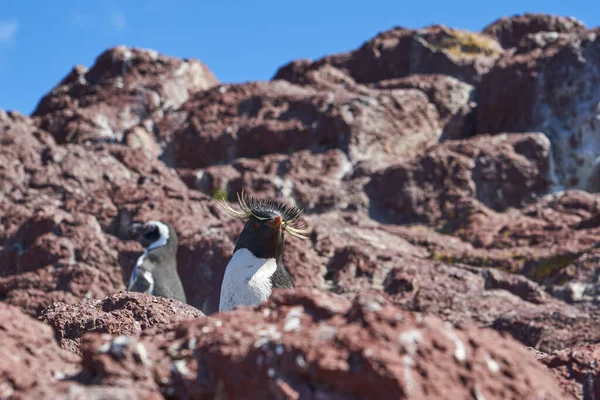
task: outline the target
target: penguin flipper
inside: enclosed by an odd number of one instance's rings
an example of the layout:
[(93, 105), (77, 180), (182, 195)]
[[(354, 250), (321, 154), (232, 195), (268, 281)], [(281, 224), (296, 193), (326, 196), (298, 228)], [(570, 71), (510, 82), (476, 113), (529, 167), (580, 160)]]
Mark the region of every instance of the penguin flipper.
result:
[(149, 271), (135, 271), (132, 275), (131, 280), (127, 291), (137, 292), (151, 294), (154, 286), (154, 281)]
[(291, 277), (287, 271), (283, 268), (278, 268), (274, 273), (271, 279), (274, 287), (279, 288), (286, 289), (290, 289), (294, 288), (294, 283)]

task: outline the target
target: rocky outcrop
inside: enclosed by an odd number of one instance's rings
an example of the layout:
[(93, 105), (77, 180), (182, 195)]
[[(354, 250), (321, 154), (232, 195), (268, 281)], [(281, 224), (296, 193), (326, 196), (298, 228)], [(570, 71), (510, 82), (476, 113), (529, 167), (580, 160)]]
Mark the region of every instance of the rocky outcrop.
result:
[[(39, 358), (44, 363), (39, 383), (5, 368), (0, 383), (0, 397), (10, 392), (13, 398), (363, 398), (390, 393), (396, 398), (484, 397), (489, 398), (565, 398), (556, 384), (580, 398), (589, 398), (598, 384), (593, 360), (600, 333), (597, 299), (600, 231), (600, 195), (594, 193), (596, 165), (597, 32), (569, 18), (526, 14), (496, 21), (481, 34), (438, 26), (415, 30), (397, 28), (381, 33), (356, 50), (312, 61), (298, 60), (280, 69), (272, 81), (221, 85), (201, 62), (163, 57), (151, 51), (121, 47), (103, 53), (89, 71), (79, 66), (41, 101), (33, 117), (0, 112), (0, 300), (15, 323), (0, 332), (8, 332), (19, 361), (35, 369)], [(217, 314), (222, 275), (243, 224), (220, 210), (216, 199), (233, 200), (242, 188), (262, 197), (275, 197), (304, 209), (309, 240), (287, 239), (284, 262), (296, 282), (296, 291), (279, 294), (261, 308)], [(172, 223), (179, 237), (177, 260), (189, 305), (122, 291), (143, 248), (128, 235), (129, 224), (154, 219)], [(82, 356), (60, 350), (48, 326), (35, 337), (39, 323), (21, 313), (37, 316), (52, 326), (59, 345)], [(524, 349), (528, 346), (542, 352), (537, 363)], [(35, 351), (19, 356), (29, 340), (37, 343)]]
[(196, 60), (186, 60), (160, 55), (156, 51), (120, 46), (109, 49), (100, 55), (89, 70), (83, 66), (76, 66), (52, 91), (42, 98), (33, 115), (39, 118), (40, 126), (51, 133), (59, 143), (112, 142), (123, 142), (132, 147), (140, 147), (150, 152), (156, 152), (154, 140), (154, 126), (163, 116), (165, 112), (177, 108), (187, 100), (192, 93), (210, 88), (218, 84), (218, 80), (206, 65)]
[(511, 48), (516, 47), (523, 43), (528, 37), (550, 34), (558, 38), (558, 34), (575, 33), (582, 33), (586, 31), (586, 27), (584, 23), (572, 17), (565, 17), (546, 14), (526, 13), (524, 14), (500, 18), (483, 29), (483, 33), (496, 37), (499, 43), (505, 48)]
[(353, 302), (331, 295), (312, 291), (279, 294), (259, 310), (243, 309), (210, 318), (185, 322), (160, 335), (142, 335), (139, 339), (93, 335), (86, 336), (83, 345), (83, 376), (105, 386), (123, 388), (135, 381), (136, 387), (174, 397), (245, 399), (256, 398), (314, 398), (333, 397), (342, 399), (393, 398), (431, 399), (449, 395), (455, 398), (466, 398), (475, 394), (490, 399), (512, 396), (519, 398), (540, 397), (551, 399), (565, 398), (550, 373), (518, 344), (491, 331), (469, 327), (453, 328), (437, 318), (407, 313), (387, 303), (378, 296), (362, 295)]
[(551, 354), (536, 352), (536, 357), (548, 367), (554, 374), (564, 391), (574, 394), (577, 399), (583, 400), (593, 398), (597, 398), (600, 394), (600, 389), (598, 375), (600, 373), (597, 361), (600, 355), (597, 344), (577, 347), (567, 350), (557, 351)]
[[(228, 398), (360, 398), (436, 398), (449, 393), (458, 398), (468, 397), (473, 393), (492, 399), (510, 396), (527, 397), (565, 398), (551, 373), (518, 343), (491, 330), (466, 325), (454, 327), (438, 318), (401, 310), (375, 294), (362, 294), (352, 301), (316, 290), (277, 291), (269, 302), (256, 309), (244, 308), (209, 318), (199, 318), (164, 326), (159, 330), (143, 331), (137, 336), (88, 333), (82, 337), (82, 358), (58, 348), (52, 337), (51, 328), (33, 320), (14, 307), (0, 304), (0, 313), (4, 312), (1, 345), (6, 354), (15, 354), (15, 348), (28, 350), (4, 369), (0, 375), (0, 388), (6, 398), (116, 398)], [(35, 378), (18, 367), (34, 364), (36, 372)], [(169, 305), (164, 300), (157, 308), (168, 309)]]
[(345, 72), (357, 82), (367, 83), (405, 77), (412, 74), (445, 74), (470, 84), (476, 83), (491, 68), (498, 57), (503, 53), (503, 49), (495, 39), (486, 35), (447, 27), (443, 25), (435, 25), (423, 29), (413, 30), (397, 27), (379, 34), (354, 51), (327, 56), (314, 62), (306, 60), (295, 61), (283, 67), (275, 74), (274, 79), (282, 79), (301, 84), (307, 81), (306, 74), (325, 65), (331, 65)]
[(373, 174), (371, 181), (365, 189), (371, 200), (372, 216), (403, 222), (423, 222), (435, 224), (442, 216), (447, 220), (462, 219), (466, 216), (459, 213), (460, 200), (468, 198), (476, 199), (486, 206), (501, 211), (511, 207), (522, 207), (548, 190), (550, 184), (549, 167), (550, 144), (543, 134), (505, 134), (493, 136), (479, 136), (473, 139), (459, 142), (449, 142), (432, 148), (425, 154), (400, 164), (390, 166)]
[(435, 105), (440, 117), (440, 123), (443, 130), (440, 140), (457, 139), (467, 138), (476, 133), (475, 118), (475, 112), (477, 97), (475, 87), (450, 76), (441, 74), (412, 74), (403, 78), (391, 79), (375, 82), (368, 86), (378, 89), (417, 89), (426, 94), (430, 102)]
[[(142, 248), (134, 241), (128, 240), (127, 227), (132, 220), (164, 219), (176, 223), (181, 233), (183, 245), (190, 244), (185, 239), (218, 221), (211, 211), (214, 205), (209, 198), (197, 192), (191, 193), (174, 172), (158, 161), (147, 158), (141, 150), (109, 145), (80, 146), (76, 145), (58, 146), (49, 133), (38, 128), (26, 117), (2, 112), (0, 116), (0, 165), (2, 192), (0, 196), (0, 211), (3, 221), (0, 230), (0, 296), (6, 302), (20, 306), (34, 316), (57, 300), (69, 304), (80, 300), (102, 298), (122, 289)], [(191, 267), (183, 260), (181, 270), (202, 268), (205, 258), (199, 257)]]
[(317, 91), (311, 88), (297, 86), (281, 81), (222, 86), (197, 94), (176, 112), (166, 118), (157, 129), (166, 133), (172, 132), (173, 154), (173, 164), (182, 168), (200, 168), (215, 164), (229, 163), (240, 157), (254, 158), (267, 154), (286, 154), (302, 150), (317, 152), (340, 148), (354, 162), (372, 158), (389, 159), (403, 154), (417, 152), (436, 142), (441, 134), (437, 111), (424, 94), (417, 90), (403, 90), (371, 91), (363, 94), (341, 91)]
[(121, 292), (100, 300), (87, 301), (70, 305), (62, 303), (56, 303), (44, 310), (39, 319), (53, 327), (57, 339), (60, 346), (75, 353), (79, 353), (79, 347), (82, 334), (90, 332), (108, 333), (114, 335), (137, 335), (146, 329), (155, 328), (152, 332), (159, 332), (165, 325), (184, 320), (203, 317), (202, 313), (195, 308), (172, 299), (167, 299), (140, 293), (128, 292)]
[(598, 107), (600, 74), (596, 66), (600, 61), (600, 41), (596, 32), (590, 31), (575, 35), (571, 40), (557, 42), (516, 55), (508, 55), (500, 59), (483, 79), (479, 88), (479, 105), (477, 109), (477, 131), (489, 133), (535, 131), (543, 132), (551, 140), (554, 165), (553, 172), (555, 176), (554, 189), (577, 188), (597, 192), (600, 188), (597, 178), (597, 158), (600, 153), (598, 115)]
[(0, 360), (0, 399), (10, 399), (19, 394), (32, 390), (41, 383), (56, 381), (77, 373), (80, 367), (78, 357), (60, 348), (55, 341), (52, 329), (48, 326), (26, 315), (16, 307), (0, 302), (0, 349), (2, 356)]

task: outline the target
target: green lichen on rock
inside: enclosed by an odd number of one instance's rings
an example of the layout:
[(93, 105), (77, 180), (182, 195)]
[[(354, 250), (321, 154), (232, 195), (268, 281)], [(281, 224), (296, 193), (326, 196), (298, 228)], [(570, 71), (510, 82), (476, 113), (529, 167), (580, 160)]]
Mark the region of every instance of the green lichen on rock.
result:
[(442, 251), (432, 251), (429, 258), (435, 261), (443, 262), (447, 264), (462, 264), (485, 268), (493, 268), (508, 272), (517, 272), (519, 269), (519, 265), (523, 264), (524, 260), (520, 254), (515, 254), (514, 256), (507, 254), (506, 257), (499, 255), (496, 257), (491, 257), (481, 254), (467, 254), (469, 253), (459, 254), (449, 253)]
[(436, 50), (442, 50), (455, 57), (474, 57), (480, 55), (492, 56), (495, 55), (500, 55), (503, 50), (499, 43), (494, 39), (485, 35), (458, 29), (453, 29), (445, 28), (434, 38), (428, 38), (428, 44)]
[[(533, 261), (531, 265), (527, 267), (525, 275), (530, 279), (536, 282), (541, 283), (547, 278), (555, 274), (572, 263), (582, 255), (580, 254), (560, 254), (547, 258)], [(559, 284), (564, 282), (556, 282)]]
[(214, 189), (211, 196), (213, 200), (222, 200), (227, 201), (228, 199), (228, 190)]

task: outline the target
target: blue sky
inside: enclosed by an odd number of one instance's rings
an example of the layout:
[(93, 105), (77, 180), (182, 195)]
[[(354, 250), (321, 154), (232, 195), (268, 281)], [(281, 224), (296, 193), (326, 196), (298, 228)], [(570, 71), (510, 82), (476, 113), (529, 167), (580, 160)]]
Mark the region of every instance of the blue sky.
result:
[(292, 2), (277, 1), (173, 0), (56, 0), (52, 1), (28, 0), (0, 0), (0, 108), (20, 111), (27, 114), (33, 111), (39, 99), (66, 75), (75, 64), (92, 65), (96, 57), (107, 48), (122, 44), (153, 49), (167, 55), (199, 59), (206, 63), (222, 82), (239, 82), (270, 79), (279, 66), (298, 58), (314, 58), (355, 48), (379, 32), (395, 26), (418, 28), (434, 23), (477, 31), (501, 16), (529, 12), (543, 12), (577, 17), (591, 27), (600, 25), (600, 1), (590, 0), (569, 1), (563, 0), (448, 1), (356, 0), (308, 0)]

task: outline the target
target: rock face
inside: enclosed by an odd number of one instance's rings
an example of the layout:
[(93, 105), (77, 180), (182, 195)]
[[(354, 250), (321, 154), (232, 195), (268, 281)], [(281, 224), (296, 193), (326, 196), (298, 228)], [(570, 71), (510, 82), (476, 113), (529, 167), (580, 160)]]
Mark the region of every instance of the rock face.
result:
[(100, 300), (88, 301), (70, 305), (62, 303), (56, 303), (44, 310), (41, 320), (54, 328), (60, 346), (78, 354), (81, 335), (87, 332), (109, 333), (115, 335), (135, 335), (149, 328), (157, 327), (154, 332), (164, 325), (188, 319), (198, 318), (204, 316), (201, 312), (194, 308), (174, 300), (139, 293), (127, 292), (121, 292)]
[[(312, 398), (567, 398), (557, 387), (586, 400), (596, 389), (595, 345), (600, 342), (599, 293), (600, 194), (596, 194), (597, 125), (598, 32), (570, 18), (530, 14), (500, 19), (478, 34), (437, 25), (417, 30), (397, 28), (381, 33), (353, 51), (312, 61), (299, 60), (281, 68), (271, 81), (221, 85), (202, 62), (164, 57), (151, 51), (118, 47), (101, 54), (89, 71), (78, 66), (41, 101), (32, 117), (0, 111), (0, 306), (9, 321), (0, 327), (2, 354), (14, 348), (21, 365), (42, 370), (40, 381), (6, 366), (0, 377), (0, 398)], [(297, 290), (279, 294), (263, 307), (216, 315), (223, 273), (243, 225), (219, 209), (217, 198), (233, 201), (242, 189), (304, 208), (309, 240), (287, 238), (283, 261), (295, 280)], [(178, 234), (178, 267), (189, 305), (122, 291), (143, 248), (128, 235), (129, 224), (154, 219), (172, 223)], [(537, 362), (525, 347), (539, 351)], [(46, 325), (23, 315), (38, 316)]]
[(441, 140), (467, 138), (475, 133), (475, 116), (476, 96), (475, 87), (450, 76), (441, 74), (412, 74), (403, 78), (391, 79), (375, 82), (368, 86), (378, 89), (417, 89), (426, 94), (430, 102), (435, 105), (440, 117), (440, 123), (443, 129)]
[(359, 83), (369, 83), (407, 76), (413, 74), (433, 74), (440, 73), (451, 76), (471, 84), (478, 82), (482, 75), (486, 73), (503, 51), (499, 43), (494, 39), (486, 35), (446, 27), (441, 24), (422, 29), (412, 30), (399, 27), (381, 33), (354, 51), (325, 57), (312, 63), (305, 60), (295, 61), (281, 68), (273, 79), (285, 79), (295, 83), (301, 83), (305, 80), (304, 75), (311, 70), (321, 68), (325, 63), (341, 69)]
[[(19, 305), (29, 313), (35, 315), (55, 301), (61, 301), (69, 304), (82, 299), (101, 298), (123, 289), (136, 259), (142, 252), (141, 246), (128, 238), (126, 228), (130, 220), (165, 219), (176, 223), (186, 244), (186, 238), (196, 234), (217, 221), (209, 209), (215, 206), (210, 199), (197, 192), (191, 194), (175, 173), (156, 160), (147, 158), (141, 150), (109, 145), (80, 146), (76, 145), (58, 146), (51, 136), (20, 115), (2, 113), (0, 115), (0, 153), (2, 194), (0, 198), (0, 210), (3, 221), (0, 230), (0, 295), (8, 303)], [(183, 259), (181, 266), (182, 270), (198, 267), (189, 267)], [(202, 256), (195, 261), (203, 262)]]
[[(330, 91), (324, 92), (292, 85), (286, 82), (275, 81), (232, 86), (222, 86), (198, 94), (184, 105), (174, 116), (165, 119), (163, 132), (172, 130), (174, 163), (181, 168), (200, 168), (215, 164), (228, 163), (239, 157), (258, 157), (265, 154), (288, 153), (306, 149), (315, 152), (337, 149), (343, 150), (352, 161), (358, 161), (374, 158), (391, 158), (405, 153), (418, 151), (437, 141), (441, 133), (437, 111), (422, 92), (415, 90), (400, 90), (374, 91), (358, 94), (350, 92)], [(178, 126), (173, 125), (175, 119), (184, 119)]]
[(559, 189), (579, 188), (595, 192), (599, 191), (597, 158), (600, 154), (598, 108), (600, 73), (595, 66), (600, 62), (600, 41), (596, 32), (588, 31), (573, 36), (570, 40), (551, 43), (517, 55), (506, 55), (483, 77), (479, 90), (479, 106), (477, 110), (477, 128), (479, 132), (536, 131), (545, 133), (553, 144), (555, 187)]
[(546, 365), (554, 373), (563, 389), (568, 392), (574, 393), (578, 399), (582, 399), (597, 398), (600, 394), (600, 386), (598, 378), (599, 370), (597, 363), (599, 355), (599, 350), (597, 345), (588, 345), (567, 350), (559, 351), (549, 354), (539, 353), (535, 356)]
[(143, 335), (139, 339), (86, 334), (83, 345), (82, 376), (104, 386), (124, 387), (134, 381), (137, 388), (144, 388), (170, 397), (243, 399), (258, 398), (314, 399), (321, 398), (357, 399), (378, 398), (397, 398), (432, 399), (441, 397), (464, 398), (474, 395), (491, 399), (512, 397), (558, 399), (563, 397), (552, 375), (517, 343), (492, 331), (472, 328), (452, 328), (437, 318), (404, 312), (375, 295), (362, 295), (352, 303), (342, 298), (315, 291), (300, 291), (296, 293), (280, 293), (259, 310), (243, 309), (211, 318), (189, 321), (159, 335)]
[(449, 142), (431, 149), (422, 156), (401, 164), (390, 166), (374, 174), (367, 188), (374, 214), (380, 213), (382, 208), (396, 212), (396, 219), (404, 222), (425, 221), (433, 223), (443, 215), (455, 214), (460, 199), (474, 198), (491, 208), (502, 211), (510, 207), (521, 207), (547, 191), (550, 183), (549, 168), (550, 144), (543, 134), (515, 134), (511, 135), (481, 136), (471, 140), (459, 142)]
[(153, 147), (154, 124), (161, 119), (166, 111), (177, 108), (187, 100), (193, 92), (208, 89), (219, 82), (212, 72), (202, 63), (196, 60), (183, 60), (163, 56), (152, 50), (139, 49), (120, 46), (106, 51), (98, 57), (93, 67), (89, 70), (82, 66), (77, 66), (49, 93), (41, 100), (33, 114), (40, 118), (40, 126), (51, 133), (59, 143), (83, 143), (87, 141), (124, 142), (133, 147)]
[(484, 28), (483, 33), (496, 37), (501, 45), (505, 48), (510, 48), (519, 46), (528, 36), (549, 33), (555, 34), (574, 33), (582, 33), (586, 31), (586, 27), (584, 23), (572, 17), (564, 17), (546, 14), (525, 13), (525, 14), (501, 18)]
[(78, 357), (60, 348), (54, 340), (52, 329), (48, 326), (26, 315), (16, 307), (0, 303), (0, 350), (2, 354), (0, 361), (0, 398), (5, 399), (13, 398), (13, 395), (31, 390), (41, 382), (54, 381), (78, 373)]

